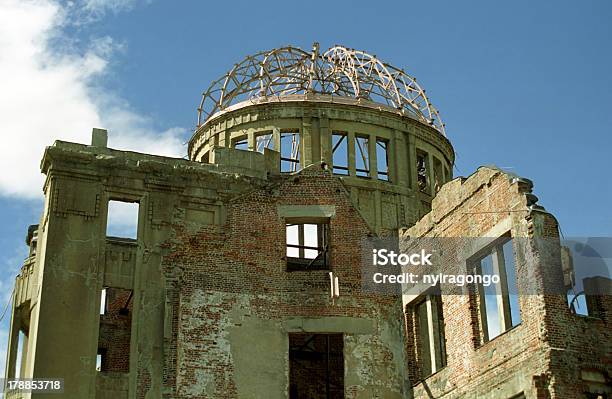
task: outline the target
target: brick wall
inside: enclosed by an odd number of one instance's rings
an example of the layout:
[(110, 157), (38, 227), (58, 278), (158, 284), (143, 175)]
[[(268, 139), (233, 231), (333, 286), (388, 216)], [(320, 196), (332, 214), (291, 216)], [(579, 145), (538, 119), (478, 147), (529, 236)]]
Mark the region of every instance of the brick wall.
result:
[[(585, 318), (570, 313), (565, 295), (551, 295), (562, 277), (559, 252), (546, 250), (542, 241), (553, 242), (559, 238), (557, 222), (554, 217), (536, 204), (537, 198), (531, 195), (531, 183), (492, 168), (481, 168), (467, 179), (457, 179), (445, 185), (433, 201), (431, 212), (423, 217), (417, 224), (403, 233), (401, 241), (419, 237), (481, 237), (509, 220), (511, 237), (522, 237), (514, 240), (514, 248), (519, 294), (523, 291), (519, 298), (521, 318), (520, 324), (488, 342), (483, 341), (476, 290), (472, 287), (460, 295), (444, 295), (443, 300), (447, 359), (447, 366), (433, 375), (423, 379), (418, 370), (418, 352), (414, 346), (415, 329), (414, 318), (407, 313), (406, 327), (408, 336), (408, 372), (414, 385), (414, 398), (455, 398), (459, 397), (494, 398), (511, 398), (522, 393), (527, 398), (584, 398), (585, 386), (580, 380), (580, 369), (596, 368), (610, 375), (610, 320)], [(439, 266), (441, 272), (457, 270), (457, 265), (445, 265)]]
[[(185, 229), (181, 219), (173, 226), (175, 233), (163, 261), (174, 315), (172, 337), (166, 341), (167, 347), (163, 380), (171, 397), (176, 385), (176, 397), (237, 397), (235, 360), (231, 349), (239, 343), (227, 334), (242, 325), (241, 320), (257, 319), (280, 323), (289, 317), (307, 317), (340, 316), (364, 318), (376, 321), (377, 328), (382, 329), (387, 321), (399, 324), (401, 312), (397, 297), (368, 294), (361, 291), (361, 240), (373, 234), (352, 203), (342, 182), (318, 165), (303, 170), (298, 176), (279, 177), (264, 189), (254, 189), (226, 203), (227, 221), (221, 228), (205, 227), (196, 232)], [(277, 213), (277, 205), (335, 205), (336, 213), (330, 220), (330, 251), (331, 268), (340, 281), (340, 297), (333, 306), (329, 297), (329, 278), (326, 271), (286, 272), (285, 221)], [(349, 397), (366, 397), (363, 392), (369, 390), (386, 390), (399, 392), (403, 383), (397, 360), (378, 330), (364, 342), (360, 337), (345, 334), (346, 351), (351, 352), (359, 344), (368, 367), (378, 371), (380, 378), (365, 378), (359, 383), (344, 386)], [(265, 379), (265, 365), (261, 364), (261, 368), (248, 371)], [(270, 339), (263, 335), (262, 340)]]

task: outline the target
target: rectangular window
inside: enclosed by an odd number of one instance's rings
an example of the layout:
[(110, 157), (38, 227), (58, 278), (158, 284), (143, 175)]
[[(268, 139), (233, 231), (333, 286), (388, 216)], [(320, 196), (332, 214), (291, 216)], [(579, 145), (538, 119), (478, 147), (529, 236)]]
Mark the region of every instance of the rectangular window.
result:
[(370, 177), (369, 158), (368, 148), (369, 144), (369, 138), (366, 136), (355, 136), (355, 153), (356, 175), (360, 177)]
[(343, 353), (344, 345), (344, 338), (342, 334), (323, 334), (289, 333), (289, 399), (314, 398), (336, 399), (345, 397), (344, 386), (344, 358)]
[(388, 145), (388, 141), (378, 138), (376, 141), (376, 150), (377, 172), (377, 176), (379, 180), (389, 181), (389, 162)]
[(286, 131), (281, 131), (280, 142), (281, 140), (281, 172), (295, 172), (300, 170), (300, 136), (298, 130), (288, 130)]
[(129, 372), (129, 365), (132, 321), (133, 299), (133, 291), (128, 289), (112, 287), (108, 287), (104, 289), (106, 307), (104, 313), (100, 315), (99, 331), (98, 336), (98, 349), (96, 359), (96, 370), (103, 372), (120, 372), (124, 373)]
[(287, 220), (286, 227), (286, 245), (287, 271), (327, 270), (329, 270), (328, 259), (328, 246), (329, 222), (309, 223), (293, 223)]
[(416, 163), (417, 177), (417, 184), (419, 191), (424, 193), (429, 194), (430, 191), (429, 184), (428, 155), (426, 153), (417, 150), (416, 158), (417, 157)]
[(232, 141), (232, 146), (234, 149), (243, 150), (248, 150), (248, 137), (246, 136), (241, 136), (239, 137), (235, 137)]
[(417, 325), (416, 346), (419, 369), (421, 378), (425, 378), (430, 375), (438, 371), (446, 365), (446, 360), (444, 328), (444, 323), (441, 296), (438, 294), (430, 294), (424, 296), (421, 300), (414, 305), (415, 319)]
[(332, 132), (332, 154), (333, 172), (334, 174), (345, 175), (349, 175), (348, 160), (348, 136), (346, 132)]
[(474, 273), (483, 276), (499, 276), (499, 283), (492, 282), (486, 286), (482, 284), (478, 284), (478, 294), (480, 306), (480, 322), (482, 327), (483, 341), (486, 342), (493, 339), (502, 333), (518, 325), (521, 321), (516, 270), (511, 237), (504, 237), (477, 255), (474, 261)]
[(272, 132), (265, 132), (257, 135), (256, 135), (255, 139), (255, 143), (256, 151), (262, 153), (263, 153), (265, 148), (272, 149), (274, 149), (274, 145), (273, 136)]
[(135, 202), (129, 202), (114, 200), (110, 200), (108, 203), (108, 209), (106, 235), (108, 237), (135, 239), (137, 238), (139, 208), (139, 204)]

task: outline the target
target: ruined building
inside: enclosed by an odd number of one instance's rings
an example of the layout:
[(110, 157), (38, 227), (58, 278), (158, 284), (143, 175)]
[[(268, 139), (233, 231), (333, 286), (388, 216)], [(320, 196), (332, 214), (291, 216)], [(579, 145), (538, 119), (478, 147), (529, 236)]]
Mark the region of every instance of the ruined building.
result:
[[(286, 47), (249, 56), (205, 90), (198, 114), (198, 126), (188, 145), (188, 159), (178, 159), (107, 148), (107, 131), (94, 128), (91, 145), (57, 141), (46, 149), (40, 166), (46, 176), (44, 209), (39, 224), (28, 229), (29, 254), (15, 282), (6, 377), (64, 378), (64, 398), (606, 398), (610, 396), (610, 296), (588, 296), (589, 316), (575, 314), (563, 294), (510, 295), (508, 289), (525, 285), (567, 287), (570, 273), (561, 246), (542, 252), (537, 239), (560, 240), (556, 219), (537, 204), (530, 182), (494, 168), (481, 168), (468, 178), (453, 178), (454, 151), (438, 113), (414, 78), (366, 53), (338, 46), (323, 52), (315, 45), (312, 52)], [(429, 286), (382, 294), (363, 289), (362, 244), (380, 236), (402, 245), (416, 237), (493, 237), (480, 247), (468, 248), (470, 260), (483, 269), (488, 258), (503, 278), (492, 295), (498, 310), (492, 318), (485, 290), (475, 285), (461, 295), (435, 295)], [(132, 215), (134, 230), (113, 227), (114, 220), (124, 221)], [(590, 284), (606, 286), (606, 279), (591, 279)], [(30, 397), (26, 393), (9, 392), (6, 397)]]

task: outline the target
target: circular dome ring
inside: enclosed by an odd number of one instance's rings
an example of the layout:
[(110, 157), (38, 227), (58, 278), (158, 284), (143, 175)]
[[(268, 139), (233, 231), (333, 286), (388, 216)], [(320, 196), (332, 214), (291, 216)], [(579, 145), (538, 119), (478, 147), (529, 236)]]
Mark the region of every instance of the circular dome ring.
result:
[(316, 42), (311, 53), (289, 46), (261, 52), (248, 56), (223, 76), (212, 83), (203, 94), (198, 113), (198, 128), (214, 115), (232, 105), (245, 101), (255, 101), (271, 97), (279, 97), (295, 94), (306, 94), (315, 93), (363, 99), (386, 105), (398, 111), (433, 127), (445, 136), (445, 127), (440, 118), (439, 114), (415, 79), (400, 69), (383, 62), (368, 53), (340, 46), (334, 46), (321, 55)]

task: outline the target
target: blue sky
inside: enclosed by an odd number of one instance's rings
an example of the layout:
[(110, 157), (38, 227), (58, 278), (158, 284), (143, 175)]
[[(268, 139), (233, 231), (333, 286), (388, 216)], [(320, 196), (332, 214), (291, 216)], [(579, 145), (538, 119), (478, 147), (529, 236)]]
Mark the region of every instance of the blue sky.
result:
[[(36, 172), (44, 147), (58, 138), (88, 143), (92, 126), (110, 129), (110, 146), (181, 156), (185, 154), (184, 144), (194, 127), (200, 95), (208, 84), (249, 53), (289, 44), (307, 49), (317, 40), (323, 49), (340, 44), (369, 52), (415, 76), (439, 110), (457, 154), (455, 175), (470, 175), (479, 165), (494, 164), (534, 180), (540, 203), (556, 215), (566, 236), (612, 236), (612, 189), (609, 183), (612, 115), (612, 4), (609, 0), (577, 1), (515, 1), (511, 2), (405, 1), (388, 2), (316, 1), (297, 3), (270, 1), (205, 2), (201, 1), (76, 0), (68, 3), (52, 0), (0, 0), (0, 129), (4, 143), (0, 152), (0, 291), (1, 308), (10, 296), (12, 281), (27, 250), (23, 242), (29, 224), (37, 223), (41, 209), (41, 179)], [(5, 346), (7, 316), (0, 328), (0, 347)]]

